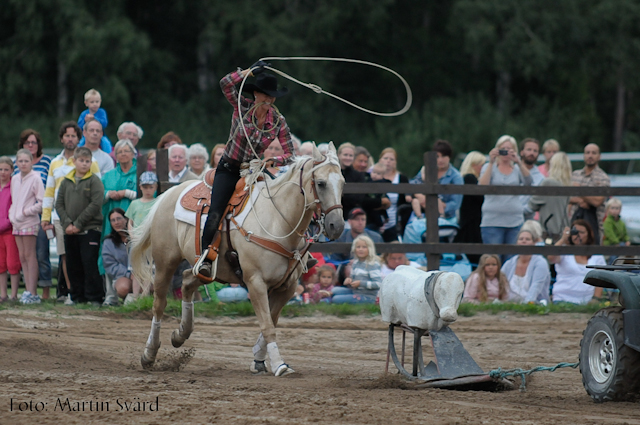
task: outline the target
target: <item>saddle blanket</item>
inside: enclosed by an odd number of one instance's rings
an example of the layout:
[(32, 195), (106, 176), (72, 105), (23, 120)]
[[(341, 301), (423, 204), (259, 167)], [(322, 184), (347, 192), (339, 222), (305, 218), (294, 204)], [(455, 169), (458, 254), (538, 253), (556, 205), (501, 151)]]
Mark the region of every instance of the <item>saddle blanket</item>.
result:
[[(185, 194), (196, 185), (202, 182), (199, 181), (195, 181), (185, 188), (181, 193), (176, 203), (174, 211), (174, 217), (175, 219), (194, 226), (196, 225), (196, 212), (188, 210), (181, 206), (181, 201)], [(250, 198), (242, 212), (234, 218), (240, 226), (241, 226), (251, 210), (264, 184), (263, 182), (258, 182), (253, 187)], [(203, 229), (205, 225), (207, 215), (203, 213), (201, 220), (201, 229)], [(232, 230), (237, 228), (233, 222), (231, 222), (231, 230)], [(226, 221), (223, 225), (223, 230), (226, 226)]]

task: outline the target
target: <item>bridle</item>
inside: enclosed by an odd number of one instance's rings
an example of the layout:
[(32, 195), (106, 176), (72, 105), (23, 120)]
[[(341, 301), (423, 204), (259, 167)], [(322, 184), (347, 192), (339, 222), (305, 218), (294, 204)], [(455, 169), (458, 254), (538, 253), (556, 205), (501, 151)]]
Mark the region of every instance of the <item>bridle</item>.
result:
[[(315, 204), (315, 209), (314, 214), (316, 217), (316, 222), (319, 226), (315, 234), (311, 238), (314, 242), (318, 242), (320, 235), (323, 234), (328, 237), (324, 224), (326, 215), (327, 215), (332, 211), (336, 209), (343, 209), (342, 204), (335, 204), (328, 208), (324, 209), (320, 200), (317, 190), (316, 185), (315, 168), (319, 165), (323, 164), (327, 159), (326, 155), (322, 155), (322, 160), (318, 161), (313, 161), (313, 166), (311, 179), (311, 183), (314, 200), (308, 205)], [(305, 166), (313, 158), (308, 158), (303, 164), (300, 169), (300, 180), (299, 184), (303, 197), (305, 194), (303, 188), (302, 176), (303, 176)]]

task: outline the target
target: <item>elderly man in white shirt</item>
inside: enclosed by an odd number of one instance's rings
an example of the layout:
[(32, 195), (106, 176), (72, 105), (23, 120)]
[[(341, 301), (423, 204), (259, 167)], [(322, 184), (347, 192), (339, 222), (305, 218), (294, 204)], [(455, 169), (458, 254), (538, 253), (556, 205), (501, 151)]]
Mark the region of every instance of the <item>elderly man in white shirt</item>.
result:
[(187, 146), (179, 144), (170, 146), (168, 150), (169, 164), (169, 170), (168, 181), (172, 183), (180, 183), (189, 180), (197, 180), (198, 178), (195, 174), (188, 170), (187, 166), (189, 158), (189, 154)]
[(92, 120), (85, 123), (83, 130), (83, 134), (85, 138), (85, 146), (91, 150), (93, 159), (97, 162), (102, 175), (115, 168), (114, 161), (107, 153), (100, 149), (100, 144), (103, 133), (103, 128), (99, 121), (95, 120)]

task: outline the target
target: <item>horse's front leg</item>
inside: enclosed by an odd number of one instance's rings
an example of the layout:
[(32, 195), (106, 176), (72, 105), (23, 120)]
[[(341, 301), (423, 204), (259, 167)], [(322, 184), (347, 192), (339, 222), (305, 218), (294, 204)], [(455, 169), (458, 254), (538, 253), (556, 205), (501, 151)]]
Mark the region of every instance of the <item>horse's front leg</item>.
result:
[[(276, 326), (282, 309), (295, 293), (298, 279), (292, 277), (287, 286), (273, 292), (269, 298), (270, 312), (274, 326)], [(251, 365), (250, 369), (253, 374), (262, 374), (267, 372), (265, 361), (267, 353), (267, 344), (261, 332), (253, 348), (254, 360)]]
[(167, 295), (169, 287), (171, 273), (169, 271), (168, 267), (157, 267), (156, 274), (154, 281), (154, 292), (153, 315), (151, 330), (143, 353), (141, 357), (141, 364), (144, 369), (148, 369), (152, 367), (156, 359), (157, 354), (161, 344), (160, 339), (160, 333), (161, 323), (167, 302)]
[(179, 330), (175, 329), (172, 333), (171, 338), (172, 345), (177, 348), (182, 346), (185, 341), (189, 338), (193, 330), (194, 324), (194, 316), (193, 301), (194, 293), (201, 284), (200, 280), (192, 274), (191, 268), (189, 268), (183, 272), (182, 298), (182, 316)]
[[(269, 358), (272, 373), (276, 376), (282, 376), (295, 372), (283, 360), (280, 354), (276, 341), (276, 335), (275, 326), (270, 311), (267, 286), (260, 276), (255, 274), (249, 278), (249, 283), (248, 287), (252, 304), (259, 322), (264, 342), (259, 338), (256, 344), (258, 347), (258, 353), (254, 352), (254, 360), (262, 356), (264, 362), (264, 352), (259, 348), (266, 344), (266, 352)], [(257, 362), (254, 361), (254, 367)]]

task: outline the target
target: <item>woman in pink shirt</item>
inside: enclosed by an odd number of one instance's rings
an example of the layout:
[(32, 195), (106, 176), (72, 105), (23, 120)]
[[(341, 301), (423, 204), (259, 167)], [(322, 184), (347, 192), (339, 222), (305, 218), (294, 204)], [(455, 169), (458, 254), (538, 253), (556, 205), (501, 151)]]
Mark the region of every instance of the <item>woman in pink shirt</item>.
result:
[(17, 296), (20, 277), (19, 273), (21, 266), (19, 258), (19, 254), (15, 239), (12, 233), (12, 227), (9, 217), (9, 210), (12, 203), (10, 190), (11, 176), (13, 169), (13, 162), (7, 155), (0, 157), (0, 303), (4, 302), (8, 300), (7, 287), (8, 278), (7, 271), (10, 276), (11, 284), (11, 301), (17, 300)]
[(466, 284), (463, 297), (463, 302), (478, 303), (482, 302), (505, 301), (509, 299), (509, 285), (508, 280), (505, 274), (501, 272), (500, 256), (493, 254), (485, 254), (480, 257), (478, 268), (468, 277)]
[(13, 229), (13, 234), (16, 238), (20, 259), (22, 265), (26, 289), (20, 300), (22, 304), (33, 304), (40, 303), (40, 299), (37, 294), (38, 266), (36, 252), (36, 240), (40, 225), (40, 216), (44, 193), (44, 188), (40, 174), (32, 170), (32, 153), (26, 149), (20, 149), (16, 156), (16, 164), (20, 172), (11, 179), (11, 192), (12, 204), (9, 210), (9, 216)]

